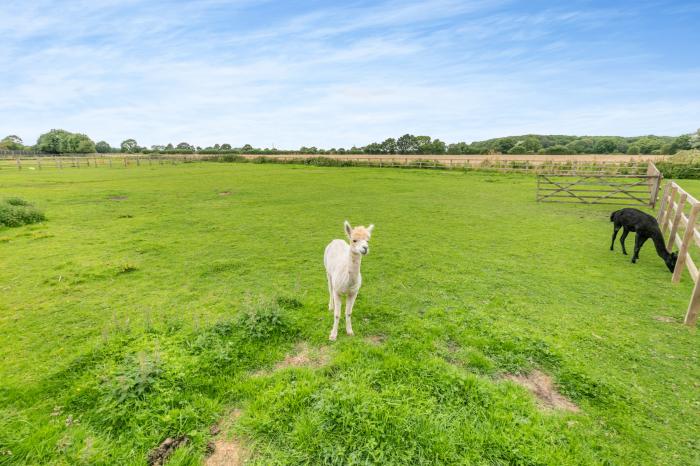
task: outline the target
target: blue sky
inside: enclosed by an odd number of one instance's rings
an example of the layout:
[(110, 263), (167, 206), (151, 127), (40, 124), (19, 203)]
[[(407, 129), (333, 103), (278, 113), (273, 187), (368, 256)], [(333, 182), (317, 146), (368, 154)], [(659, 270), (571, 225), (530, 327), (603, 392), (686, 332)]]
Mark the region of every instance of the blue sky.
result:
[(0, 134), (16, 134), (33, 144), (40, 133), (55, 127), (88, 134), (96, 141), (104, 139), (113, 145), (133, 136), (141, 145), (187, 142), (202, 146), (224, 143), (284, 148), (314, 145), (327, 148), (361, 145), (410, 132), (453, 142), (527, 133), (615, 135), (682, 134), (700, 128), (700, 3), (696, 1), (450, 1), (308, 1), (204, 0), (195, 2), (110, 0), (70, 1), (5, 1), (0, 2)]

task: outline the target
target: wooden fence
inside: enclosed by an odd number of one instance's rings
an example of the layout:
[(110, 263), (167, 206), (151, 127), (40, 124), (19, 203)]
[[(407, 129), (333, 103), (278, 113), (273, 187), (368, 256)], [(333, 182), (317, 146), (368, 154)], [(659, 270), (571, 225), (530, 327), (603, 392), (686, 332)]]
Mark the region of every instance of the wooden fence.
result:
[[(320, 157), (311, 158), (286, 155), (246, 155), (230, 154), (251, 162), (300, 164), (338, 166), (352, 166), (382, 168), (399, 168), (480, 170), (510, 173), (572, 173), (585, 172), (597, 174), (640, 173), (646, 170), (648, 163), (642, 160), (631, 160), (626, 162), (606, 161), (587, 161), (541, 158), (529, 160), (510, 160), (495, 158), (443, 157), (437, 158), (399, 157), (378, 156)], [(6, 168), (37, 170), (52, 168), (73, 168), (106, 166), (115, 167), (145, 166), (183, 163), (201, 161), (228, 161), (226, 156), (214, 154), (131, 154), (127, 155), (107, 154), (50, 155), (44, 154), (39, 156), (0, 156), (0, 170)]]
[(582, 169), (578, 167), (569, 171), (548, 171), (537, 174), (537, 202), (544, 202), (629, 205), (655, 207), (662, 175), (653, 162), (649, 162), (643, 166), (620, 167), (616, 170), (596, 170), (588, 166)]
[(688, 270), (694, 285), (689, 305), (683, 322), (688, 325), (695, 325), (700, 311), (700, 284), (698, 267), (691, 257), (692, 246), (700, 247), (700, 233), (698, 229), (697, 221), (700, 214), (700, 202), (674, 182), (670, 182), (665, 185), (659, 209), (658, 220), (664, 234), (669, 231), (667, 250), (671, 251), (674, 246), (679, 247), (678, 257), (672, 278), (675, 283), (679, 282), (684, 268)]

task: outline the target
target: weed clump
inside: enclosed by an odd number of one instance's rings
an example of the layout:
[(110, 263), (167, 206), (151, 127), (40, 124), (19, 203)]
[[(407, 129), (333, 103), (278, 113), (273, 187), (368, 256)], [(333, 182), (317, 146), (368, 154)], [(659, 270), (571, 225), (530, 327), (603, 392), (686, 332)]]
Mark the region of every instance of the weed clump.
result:
[(20, 198), (14, 197), (0, 201), (0, 226), (13, 227), (17, 227), (29, 224), (41, 222), (45, 220), (45, 215), (28, 202)]
[(298, 309), (303, 307), (303, 303), (294, 297), (279, 296), (276, 301), (279, 306), (284, 309)]
[(133, 272), (138, 270), (138, 267), (134, 264), (130, 262), (126, 262), (119, 265), (118, 264), (117, 270), (117, 274), (125, 274)]
[(255, 340), (270, 339), (288, 333), (289, 327), (285, 321), (283, 314), (279, 305), (275, 305), (270, 303), (262, 303), (245, 311), (238, 319), (238, 323), (248, 337)]

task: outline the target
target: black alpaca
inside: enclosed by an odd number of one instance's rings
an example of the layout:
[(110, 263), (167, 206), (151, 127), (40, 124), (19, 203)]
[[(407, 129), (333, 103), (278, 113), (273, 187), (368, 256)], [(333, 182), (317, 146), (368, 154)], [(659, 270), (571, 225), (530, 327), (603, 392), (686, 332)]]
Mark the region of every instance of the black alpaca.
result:
[(620, 210), (613, 212), (610, 217), (611, 222), (614, 222), (614, 228), (610, 250), (613, 250), (615, 239), (620, 228), (623, 228), (623, 232), (620, 238), (623, 254), (627, 255), (624, 242), (629, 232), (636, 232), (634, 251), (631, 263), (635, 263), (639, 256), (639, 251), (649, 237), (653, 240), (657, 253), (664, 261), (669, 270), (673, 273), (677, 259), (677, 253), (669, 253), (666, 249), (665, 243), (657, 221), (654, 217), (639, 210), (631, 208), (625, 208)]

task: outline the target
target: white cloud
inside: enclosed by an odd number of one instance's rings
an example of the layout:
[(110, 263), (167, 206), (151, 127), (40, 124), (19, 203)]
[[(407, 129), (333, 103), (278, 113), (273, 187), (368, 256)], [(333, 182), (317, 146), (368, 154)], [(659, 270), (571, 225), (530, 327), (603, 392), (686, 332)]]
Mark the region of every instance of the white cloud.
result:
[(0, 16), (14, 15), (16, 21), (0, 23), (0, 67), (10, 71), (0, 74), (0, 132), (18, 133), (28, 142), (50, 128), (61, 127), (115, 143), (132, 136), (145, 145), (184, 141), (203, 146), (224, 142), (279, 147), (359, 145), (408, 132), (431, 135), (452, 142), (531, 132), (590, 134), (676, 134), (694, 129), (700, 117), (700, 106), (691, 96), (700, 95), (700, 68), (659, 71), (652, 53), (624, 44), (607, 44), (599, 28), (608, 21), (618, 23), (630, 15), (616, 10), (584, 11), (559, 9), (525, 14), (501, 8), (503, 2), (402, 2), (392, 1), (368, 6), (338, 6), (276, 16), (263, 26), (245, 22), (251, 12), (266, 8), (266, 2), (122, 2), (105, 0), (96, 2), (19, 2), (0, 5)]

